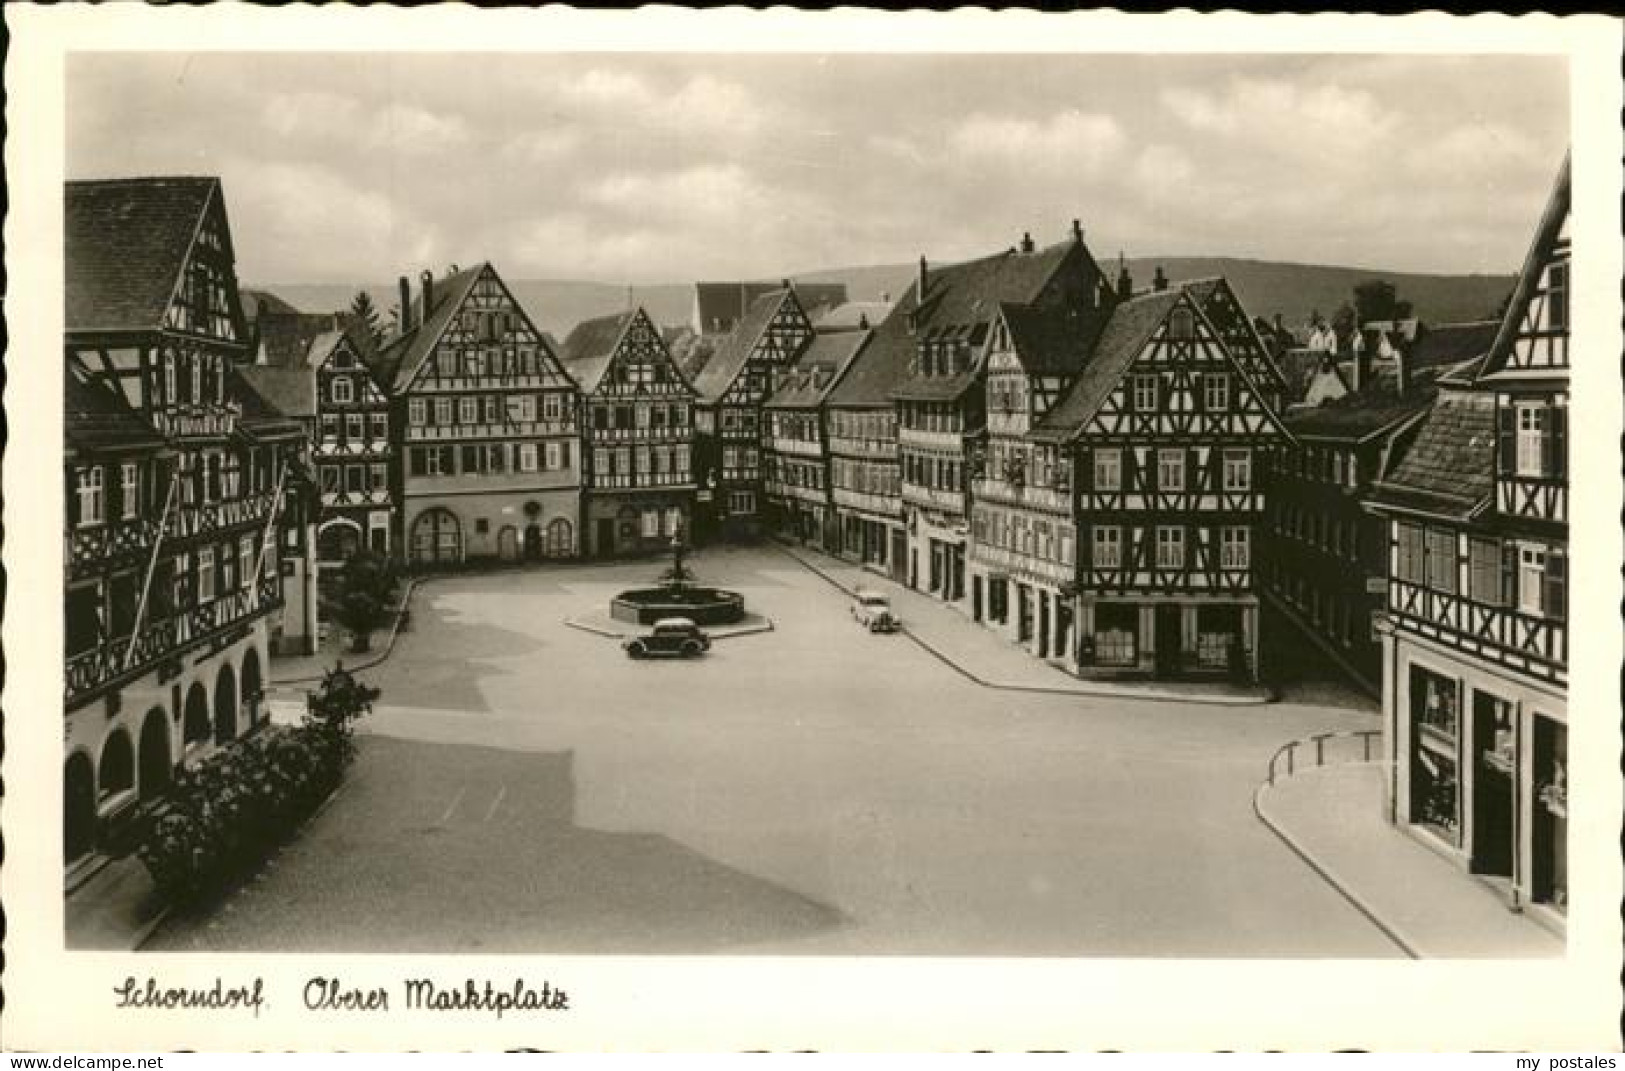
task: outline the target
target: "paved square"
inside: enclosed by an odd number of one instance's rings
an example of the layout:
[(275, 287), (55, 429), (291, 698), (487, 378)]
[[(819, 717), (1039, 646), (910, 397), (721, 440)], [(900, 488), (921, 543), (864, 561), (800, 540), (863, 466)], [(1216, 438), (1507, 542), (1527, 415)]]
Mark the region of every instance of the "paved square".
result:
[[(1398, 950), (1270, 835), (1251, 813), (1251, 794), (1278, 743), (1314, 732), (1375, 725), (1366, 709), (1295, 702), (1234, 707), (1009, 692), (976, 686), (902, 635), (871, 635), (851, 622), (845, 596), (779, 550), (706, 550), (695, 561), (702, 581), (743, 591), (751, 608), (774, 619), (775, 631), (721, 640), (703, 660), (630, 662), (614, 641), (566, 627), (562, 620), (658, 573), (658, 564), (586, 566), (430, 581), (414, 596), (413, 623), (388, 661), (365, 675), (384, 690), (383, 704), (363, 725), (361, 756), (342, 792), (261, 877), (206, 917), (172, 918), (146, 947), (160, 949), (1002, 955), (1391, 956)], [(990, 645), (1004, 642), (967, 622)]]

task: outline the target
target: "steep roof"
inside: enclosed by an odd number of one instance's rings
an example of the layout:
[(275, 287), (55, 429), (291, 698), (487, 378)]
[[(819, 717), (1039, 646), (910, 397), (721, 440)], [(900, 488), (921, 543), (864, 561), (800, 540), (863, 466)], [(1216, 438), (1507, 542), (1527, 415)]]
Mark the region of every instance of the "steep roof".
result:
[(1283, 422), (1295, 437), (1350, 442), (1359, 442), (1409, 420), (1427, 407), (1434, 393), (1431, 389), (1423, 389), (1406, 396), (1392, 395), (1351, 395), (1320, 406), (1291, 410), (1282, 417)]
[(792, 290), (778, 289), (756, 298), (734, 329), (719, 344), (716, 350), (692, 379), (694, 387), (701, 399), (715, 402), (727, 391), (785, 302), (791, 298)]
[(159, 448), (165, 443), (161, 435), (128, 406), (124, 400), (106, 387), (83, 381), (71, 367), (64, 377), (64, 442), (69, 453), (115, 452)]
[(1499, 325), (1497, 334), (1481, 373), (1486, 376), (1493, 375), (1504, 367), (1516, 341), (1528, 305), (1540, 281), (1545, 266), (1562, 234), (1570, 210), (1571, 194), (1571, 161), (1566, 153), (1520, 273), (1515, 287)]
[[(1259, 358), (1265, 369), (1274, 380), (1277, 387), (1288, 388), (1285, 372), (1279, 367), (1276, 350), (1260, 331), (1241, 303), (1240, 299), (1224, 276), (1213, 276), (1180, 282), (1176, 284), (1191, 293), (1199, 308), (1209, 313), (1215, 302), (1222, 301), (1232, 305), (1248, 330), (1253, 333), (1259, 345)], [(1251, 374), (1244, 362), (1242, 372)], [(1256, 388), (1265, 384), (1254, 384)]]
[(841, 330), (860, 330), (872, 328), (881, 323), (893, 308), (889, 302), (871, 301), (850, 301), (835, 305), (823, 307), (808, 315), (815, 328), (821, 332)]
[[(751, 306), (762, 297), (785, 288), (786, 282), (695, 282), (697, 328), (702, 334), (728, 330), (742, 320)], [(848, 299), (845, 283), (809, 283), (793, 284), (806, 307), (839, 305)]]
[(257, 368), (262, 371), (268, 370), (260, 366), (231, 365), (228, 369), (228, 395), (241, 404), (240, 427), (251, 435), (263, 438), (283, 438), (302, 437), (305, 433), (303, 426), (292, 416), (284, 411), (261, 391), (260, 385), (252, 381), (248, 373)]
[(1070, 375), (1080, 369), (1102, 332), (1109, 317), (1108, 310), (1041, 309), (1002, 302), (1001, 309), (1015, 350), (1025, 370), (1032, 375)]
[(1419, 332), (1407, 355), (1413, 368), (1453, 365), (1488, 353), (1494, 342), (1500, 322), (1492, 320), (1478, 322), (1429, 325)]
[(66, 182), (64, 210), (65, 324), (67, 332), (160, 330), (205, 210), (219, 189), (219, 180), (212, 177), (166, 177)]
[(424, 362), (432, 353), (446, 326), (489, 263), (482, 263), (433, 282), (434, 303), (425, 316), (421, 291), (412, 299), (410, 310), (411, 329), (387, 339), (369, 362), (376, 378), (392, 392), (403, 390), (413, 379)]
[(788, 372), (786, 380), (764, 405), (770, 408), (808, 408), (820, 405), (839, 381), (841, 376), (872, 336), (872, 332), (844, 330), (817, 334), (805, 352)]
[(1410, 443), (1386, 479), (1379, 482), (1371, 498), (1371, 503), (1464, 519), (1477, 512), (1490, 498), (1494, 485), (1495, 403), (1493, 395), (1477, 391), (1447, 390), (1440, 393)]
[(316, 375), (313, 367), (301, 363), (283, 366), (239, 365), (242, 378), (269, 407), (282, 415), (298, 418), (308, 418), (316, 416)]
[(1141, 294), (1115, 306), (1087, 363), (1069, 390), (1034, 429), (1032, 437), (1047, 441), (1065, 441), (1081, 430), (1097, 411), (1174, 306), (1186, 297), (1182, 289), (1170, 289)]
[(583, 321), (576, 326), (565, 339), (559, 353), (561, 360), (576, 361), (586, 358), (609, 356), (613, 353), (625, 329), (635, 316), (635, 311), (628, 310)]

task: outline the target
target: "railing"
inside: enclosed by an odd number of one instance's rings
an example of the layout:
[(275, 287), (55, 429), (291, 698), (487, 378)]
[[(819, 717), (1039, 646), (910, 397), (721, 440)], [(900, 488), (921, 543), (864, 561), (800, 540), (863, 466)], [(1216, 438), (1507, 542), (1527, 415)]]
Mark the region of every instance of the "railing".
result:
[[(1309, 758), (1313, 759), (1313, 767), (1317, 768), (1328, 765), (1328, 749), (1336, 759), (1338, 752), (1345, 752), (1340, 762), (1345, 763), (1373, 761), (1376, 749), (1372, 741), (1381, 736), (1381, 730), (1366, 729), (1317, 734), (1305, 740), (1293, 740), (1279, 747), (1269, 760), (1267, 784), (1274, 785), (1278, 776), (1289, 777), (1294, 775), (1299, 766), (1309, 767)], [(1299, 759), (1300, 751), (1305, 752), (1304, 759)], [(1352, 757), (1357, 752), (1360, 758)], [(1280, 768), (1284, 763), (1284, 773)]]
[(782, 437), (774, 437), (769, 440), (769, 448), (779, 454), (812, 458), (822, 458), (824, 453), (822, 445), (818, 440), (795, 439)]
[(666, 443), (692, 441), (694, 429), (687, 425), (676, 426), (632, 428), (593, 428), (585, 431), (590, 444), (655, 443)]
[(195, 607), (189, 612), (151, 621), (139, 633), (114, 638), (93, 649), (67, 659), (65, 663), (65, 683), (69, 701), (119, 679), (139, 675), (156, 662), (188, 645), (205, 641), (212, 635), (276, 608), (281, 602), (279, 577), (260, 578), (252, 588), (237, 588), (215, 600)]
[(237, 498), (183, 505), (173, 510), (164, 535), (168, 538), (185, 538), (227, 530), (247, 525), (259, 525), (266, 521), (276, 500), (275, 492), (270, 490)]
[(71, 575), (87, 570), (100, 571), (109, 559), (124, 555), (150, 552), (158, 529), (158, 520), (152, 516), (127, 520), (116, 520), (101, 524), (76, 528), (65, 534), (65, 552)]
[(838, 486), (832, 489), (832, 496), (835, 503), (846, 508), (888, 516), (897, 516), (900, 512), (900, 498), (896, 495), (890, 495), (873, 492), (864, 492)]
[(687, 473), (663, 474), (647, 474), (623, 475), (618, 474), (604, 475), (593, 474), (589, 477), (588, 484), (592, 489), (684, 489), (693, 487), (693, 476)]
[(1402, 628), (1516, 667), (1526, 660), (1545, 663), (1555, 675), (1566, 679), (1568, 648), (1566, 623), (1521, 612), (1514, 608), (1483, 605), (1454, 593), (1436, 591), (1412, 582), (1390, 577), (1388, 607), (1390, 615), (1401, 619)]
[(325, 507), (348, 506), (388, 506), (392, 500), (388, 489), (380, 489), (361, 492), (335, 491), (324, 491), (321, 495), (321, 504)]
[(151, 413), (152, 422), (158, 431), (166, 437), (219, 437), (229, 435), (234, 428), (239, 417), (239, 408), (234, 404), (221, 407), (190, 406), (156, 410)]
[(899, 432), (899, 444), (903, 446), (916, 446), (941, 451), (962, 451), (964, 443), (964, 433), (960, 431), (934, 431), (911, 428), (902, 428)]
[(475, 377), (459, 375), (445, 375), (423, 378), (413, 385), (414, 393), (486, 391), (519, 388), (559, 388), (563, 385), (552, 381), (539, 374), (506, 374), (496, 372)]
[(1075, 579), (1075, 570), (1073, 564), (1054, 560), (1037, 553), (1027, 553), (973, 541), (971, 549), (972, 560), (1010, 573), (1037, 578), (1058, 584), (1068, 583)]

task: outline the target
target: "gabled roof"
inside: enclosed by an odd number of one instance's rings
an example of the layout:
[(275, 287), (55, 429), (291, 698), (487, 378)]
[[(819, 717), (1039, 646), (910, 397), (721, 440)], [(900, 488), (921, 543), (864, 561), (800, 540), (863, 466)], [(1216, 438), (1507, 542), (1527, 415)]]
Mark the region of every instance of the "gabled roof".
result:
[(792, 290), (778, 289), (756, 298), (734, 329), (722, 340), (713, 354), (693, 379), (693, 385), (702, 400), (715, 402), (728, 390), (786, 301), (794, 300)]
[(1461, 519), (1470, 518), (1488, 503), (1494, 486), (1495, 402), (1492, 394), (1463, 390), (1442, 390), (1407, 448), (1387, 476), (1376, 487), (1369, 501), (1373, 504)]
[(1186, 295), (1180, 288), (1142, 294), (1116, 305), (1089, 359), (1078, 378), (1062, 398), (1033, 430), (1033, 438), (1045, 441), (1065, 441), (1080, 431), (1095, 414), (1168, 314)]
[(817, 334), (807, 349), (790, 370), (781, 386), (764, 404), (769, 408), (812, 408), (821, 404), (872, 336), (870, 331), (842, 330)]
[(343, 314), (316, 314), (297, 312), (290, 313), (267, 313), (256, 320), (255, 328), (266, 365), (275, 367), (314, 366), (316, 362), (312, 358), (313, 343), (322, 336), (336, 333), (343, 328), (347, 320)]
[(1082, 367), (1109, 318), (1109, 310), (1042, 309), (1001, 302), (1001, 312), (1010, 333), (1012, 345), (1026, 373), (1038, 376), (1064, 376), (1073, 374)]
[(265, 403), (282, 415), (298, 418), (310, 418), (316, 416), (316, 373), (313, 367), (301, 363), (283, 366), (239, 365), (242, 378)]
[(1499, 326), (1498, 332), (1480, 375), (1492, 376), (1503, 368), (1513, 348), (1533, 293), (1539, 285), (1546, 262), (1551, 256), (1563, 229), (1570, 210), (1571, 194), (1571, 161), (1566, 153), (1513, 292)]
[[(1277, 363), (1270, 344), (1259, 334), (1257, 326), (1247, 314), (1245, 308), (1224, 276), (1214, 276), (1178, 283), (1180, 287), (1191, 293), (1199, 308), (1206, 312), (1217, 302), (1224, 302), (1234, 307), (1248, 331), (1252, 332), (1259, 347), (1259, 358), (1279, 388), (1288, 389), (1287, 378)], [(1256, 388), (1264, 384), (1254, 384)]]
[(1406, 396), (1373, 393), (1347, 396), (1320, 406), (1290, 410), (1281, 420), (1296, 438), (1360, 442), (1404, 424), (1427, 408), (1435, 392), (1428, 386)]
[(889, 313), (892, 307), (891, 303), (878, 301), (850, 301), (834, 305), (824, 306), (814, 311), (809, 311), (809, 318), (817, 331), (824, 332), (843, 330), (866, 330), (879, 325)]
[(271, 292), (255, 289), (242, 288), (239, 292), (246, 320), (251, 326), (262, 314), (273, 315), (296, 315), (302, 313), (295, 306)]
[[(702, 333), (726, 332), (742, 320), (751, 306), (762, 297), (785, 288), (786, 282), (699, 282), (695, 283), (697, 323), (693, 326)], [(845, 283), (796, 283), (795, 287), (806, 308), (838, 305), (848, 300)]]
[(261, 371), (283, 371), (266, 369), (261, 366), (230, 365), (228, 369), (228, 396), (239, 402), (241, 407), (239, 426), (246, 432), (259, 438), (282, 438), (303, 437), (306, 431), (296, 418), (285, 412), (261, 391), (260, 386), (252, 381), (248, 373), (257, 368)]
[(64, 378), (64, 442), (68, 453), (122, 452), (157, 449), (165, 445), (162, 436), (111, 390), (98, 384), (85, 382), (73, 368), (71, 362)]
[(211, 199), (218, 195), (219, 179), (211, 177), (166, 177), (67, 182), (64, 205), (65, 327), (68, 332), (113, 331), (153, 331), (161, 329), (192, 244)]
[(490, 264), (483, 262), (477, 266), (465, 269), (435, 281), (433, 286), (434, 304), (425, 314), (421, 292), (411, 301), (410, 314), (411, 329), (387, 339), (369, 362), (378, 381), (393, 393), (405, 389), (434, 349), (451, 318), (455, 314), (482, 273)]

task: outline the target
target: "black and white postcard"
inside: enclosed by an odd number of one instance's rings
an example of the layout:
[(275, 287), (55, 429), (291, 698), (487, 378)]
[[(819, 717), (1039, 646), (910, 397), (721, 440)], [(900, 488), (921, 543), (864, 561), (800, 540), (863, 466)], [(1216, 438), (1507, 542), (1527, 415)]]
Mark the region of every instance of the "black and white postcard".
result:
[(9, 8), (5, 521), (6, 1038), (34, 1049), (1618, 1049), (1620, 24), (1608, 19), (988, 13), (151, 8)]

